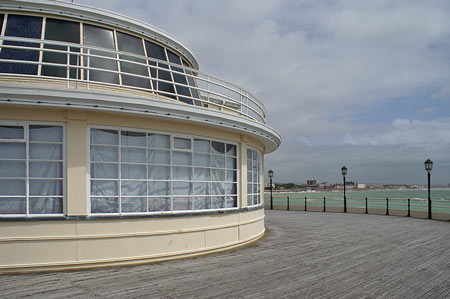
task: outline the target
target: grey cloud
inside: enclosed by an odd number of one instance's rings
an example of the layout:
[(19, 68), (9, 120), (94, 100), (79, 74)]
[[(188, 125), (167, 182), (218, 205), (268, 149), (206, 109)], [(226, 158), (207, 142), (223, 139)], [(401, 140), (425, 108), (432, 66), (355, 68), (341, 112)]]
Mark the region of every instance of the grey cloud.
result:
[[(446, 143), (449, 113), (437, 107), (427, 112), (439, 111), (442, 119), (425, 121), (409, 119), (410, 124), (401, 126), (391, 123), (365, 124), (352, 122), (350, 116), (377, 103), (394, 103), (397, 98), (427, 94), (432, 90), (432, 97), (447, 102), (449, 98), (450, 66), (450, 3), (446, 1), (356, 1), (317, 1), (313, 0), (293, 1), (213, 1), (199, 0), (175, 1), (126, 1), (110, 0), (106, 1), (76, 0), (78, 2), (112, 10), (143, 20), (168, 32), (186, 43), (198, 57), (201, 69), (247, 88), (264, 102), (268, 111), (268, 123), (283, 134), (283, 143), (280, 149), (266, 157), (266, 168), (277, 168), (277, 177), (287, 181), (301, 182), (312, 175), (327, 181), (341, 180), (334, 172), (344, 163), (352, 163), (353, 169), (361, 168), (361, 180), (373, 181), (418, 183), (422, 181), (422, 174), (412, 175), (413, 166), (429, 157), (448, 166), (450, 146)], [(450, 183), (450, 177), (448, 173), (437, 180), (442, 184)], [(430, 139), (431, 147), (418, 146), (424, 138)], [(386, 157), (392, 158), (396, 163), (384, 162)]]

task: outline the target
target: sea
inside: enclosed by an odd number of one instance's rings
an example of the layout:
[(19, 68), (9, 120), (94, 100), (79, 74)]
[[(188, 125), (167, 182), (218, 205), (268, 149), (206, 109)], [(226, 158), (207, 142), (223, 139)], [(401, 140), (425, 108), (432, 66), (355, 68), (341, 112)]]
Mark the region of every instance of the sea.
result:
[[(418, 211), (426, 211), (428, 206), (428, 193), (427, 189), (400, 189), (393, 190), (370, 190), (348, 191), (346, 193), (347, 203), (348, 207), (361, 208), (365, 208), (367, 203), (368, 208), (376, 208), (383, 209), (387, 205), (391, 208), (403, 210), (407, 210), (409, 201), (411, 210)], [(287, 206), (288, 202), (293, 206), (306, 205), (309, 207), (322, 207), (325, 202), (327, 207), (343, 207), (343, 191), (331, 191), (325, 192), (312, 190), (303, 192), (273, 192), (272, 196), (274, 205)], [(450, 188), (432, 188), (430, 194), (432, 202), (432, 208), (434, 212), (438, 212), (450, 214)], [(265, 203), (267, 206), (270, 202), (270, 192), (265, 192)]]
[[(394, 199), (421, 199), (426, 200), (428, 197), (428, 193), (427, 189), (392, 189), (387, 190), (371, 190), (347, 191), (345, 196), (349, 199), (363, 199), (367, 197), (369, 199), (383, 199), (387, 198)], [(298, 192), (273, 192), (273, 197), (285, 197), (290, 195), (296, 198), (302, 197), (313, 198), (343, 198), (343, 191), (318, 191), (310, 190), (312, 191)], [(450, 200), (450, 188), (431, 188), (430, 195), (432, 200)], [(270, 194), (266, 190), (265, 196), (267, 199)]]

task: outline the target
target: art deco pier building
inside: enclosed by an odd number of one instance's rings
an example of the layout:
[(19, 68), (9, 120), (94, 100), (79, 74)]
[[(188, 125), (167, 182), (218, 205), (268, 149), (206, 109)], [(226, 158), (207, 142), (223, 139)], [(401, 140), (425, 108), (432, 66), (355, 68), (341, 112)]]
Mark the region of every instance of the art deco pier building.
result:
[(2, 0), (0, 7), (0, 271), (20, 271), (86, 267), (147, 262), (196, 255), (228, 249), (256, 240), (264, 234), (263, 183), (263, 156), (279, 147), (281, 136), (265, 123), (266, 109), (250, 92), (234, 84), (201, 72), (194, 54), (177, 39), (155, 27), (121, 15), (64, 1), (24, 1)]

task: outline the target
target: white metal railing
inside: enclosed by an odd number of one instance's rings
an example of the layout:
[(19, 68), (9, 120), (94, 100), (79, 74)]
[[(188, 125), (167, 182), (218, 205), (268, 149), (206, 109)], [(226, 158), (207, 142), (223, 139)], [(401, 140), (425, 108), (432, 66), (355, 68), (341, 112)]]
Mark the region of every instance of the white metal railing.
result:
[[(55, 41), (13, 37), (0, 37), (0, 75), (12, 75), (5, 69), (6, 63), (33, 65), (38, 65), (36, 74), (31, 75), (18, 72), (13, 75), (28, 76), (62, 80), (66, 82), (66, 88), (71, 88), (70, 82), (84, 82), (89, 90), (91, 83), (113, 86), (121, 86), (147, 92), (153, 97), (167, 97), (184, 101), (191, 101), (194, 105), (212, 108), (250, 118), (259, 122), (265, 123), (266, 114), (264, 105), (254, 96), (249, 92), (241, 87), (232, 83), (194, 69), (165, 61), (131, 53), (109, 49)], [(123, 84), (122, 79), (124, 75), (148, 80), (149, 88)], [(38, 61), (15, 59), (13, 55), (8, 56), (6, 48), (16, 52), (16, 59), (25, 51), (36, 51), (39, 55)], [(118, 82), (93, 81), (90, 77), (93, 71), (111, 74), (115, 74)], [(65, 77), (57, 76), (42, 76), (42, 68), (47, 66), (65, 68)], [(130, 64), (140, 68), (144, 67), (149, 75), (143, 75), (121, 71), (121, 63)], [(56, 55), (65, 55), (66, 63), (43, 62), (44, 53)], [(100, 59), (109, 63), (113, 62), (115, 69), (108, 69), (100, 67), (93, 67), (91, 62), (96, 59)], [(161, 83), (173, 84), (176, 92), (164, 91), (159, 89)], [(169, 72), (171, 80), (160, 79), (161, 72)], [(174, 81), (174, 75), (184, 76), (186, 83)], [(63, 50), (43, 48), (47, 46), (60, 46)], [(177, 89), (189, 90), (189, 94), (181, 94)], [(36, 47), (24, 43), (36, 44)], [(77, 62), (71, 64), (71, 58)], [(152, 77), (152, 72), (157, 74)], [(173, 69), (177, 67), (180, 71)], [(136, 59), (135, 61), (126, 58)], [(75, 73), (74, 77), (70, 73)]]

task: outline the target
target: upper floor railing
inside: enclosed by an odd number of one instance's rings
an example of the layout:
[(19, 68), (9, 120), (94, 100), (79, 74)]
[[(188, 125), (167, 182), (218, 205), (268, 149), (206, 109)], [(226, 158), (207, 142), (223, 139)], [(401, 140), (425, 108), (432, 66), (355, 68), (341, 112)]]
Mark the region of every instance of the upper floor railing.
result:
[(65, 82), (64, 87), (69, 89), (73, 87), (73, 83), (81, 83), (85, 85), (87, 90), (99, 85), (114, 87), (124, 87), (141, 92), (141, 94), (153, 98), (179, 101), (188, 104), (217, 110), (249, 118), (265, 124), (265, 107), (256, 97), (246, 90), (232, 83), (189, 67), (184, 62), (174, 63), (128, 52), (92, 46), (56, 41), (17, 37), (0, 37), (0, 76), (9, 75), (48, 79), (55, 79)]

